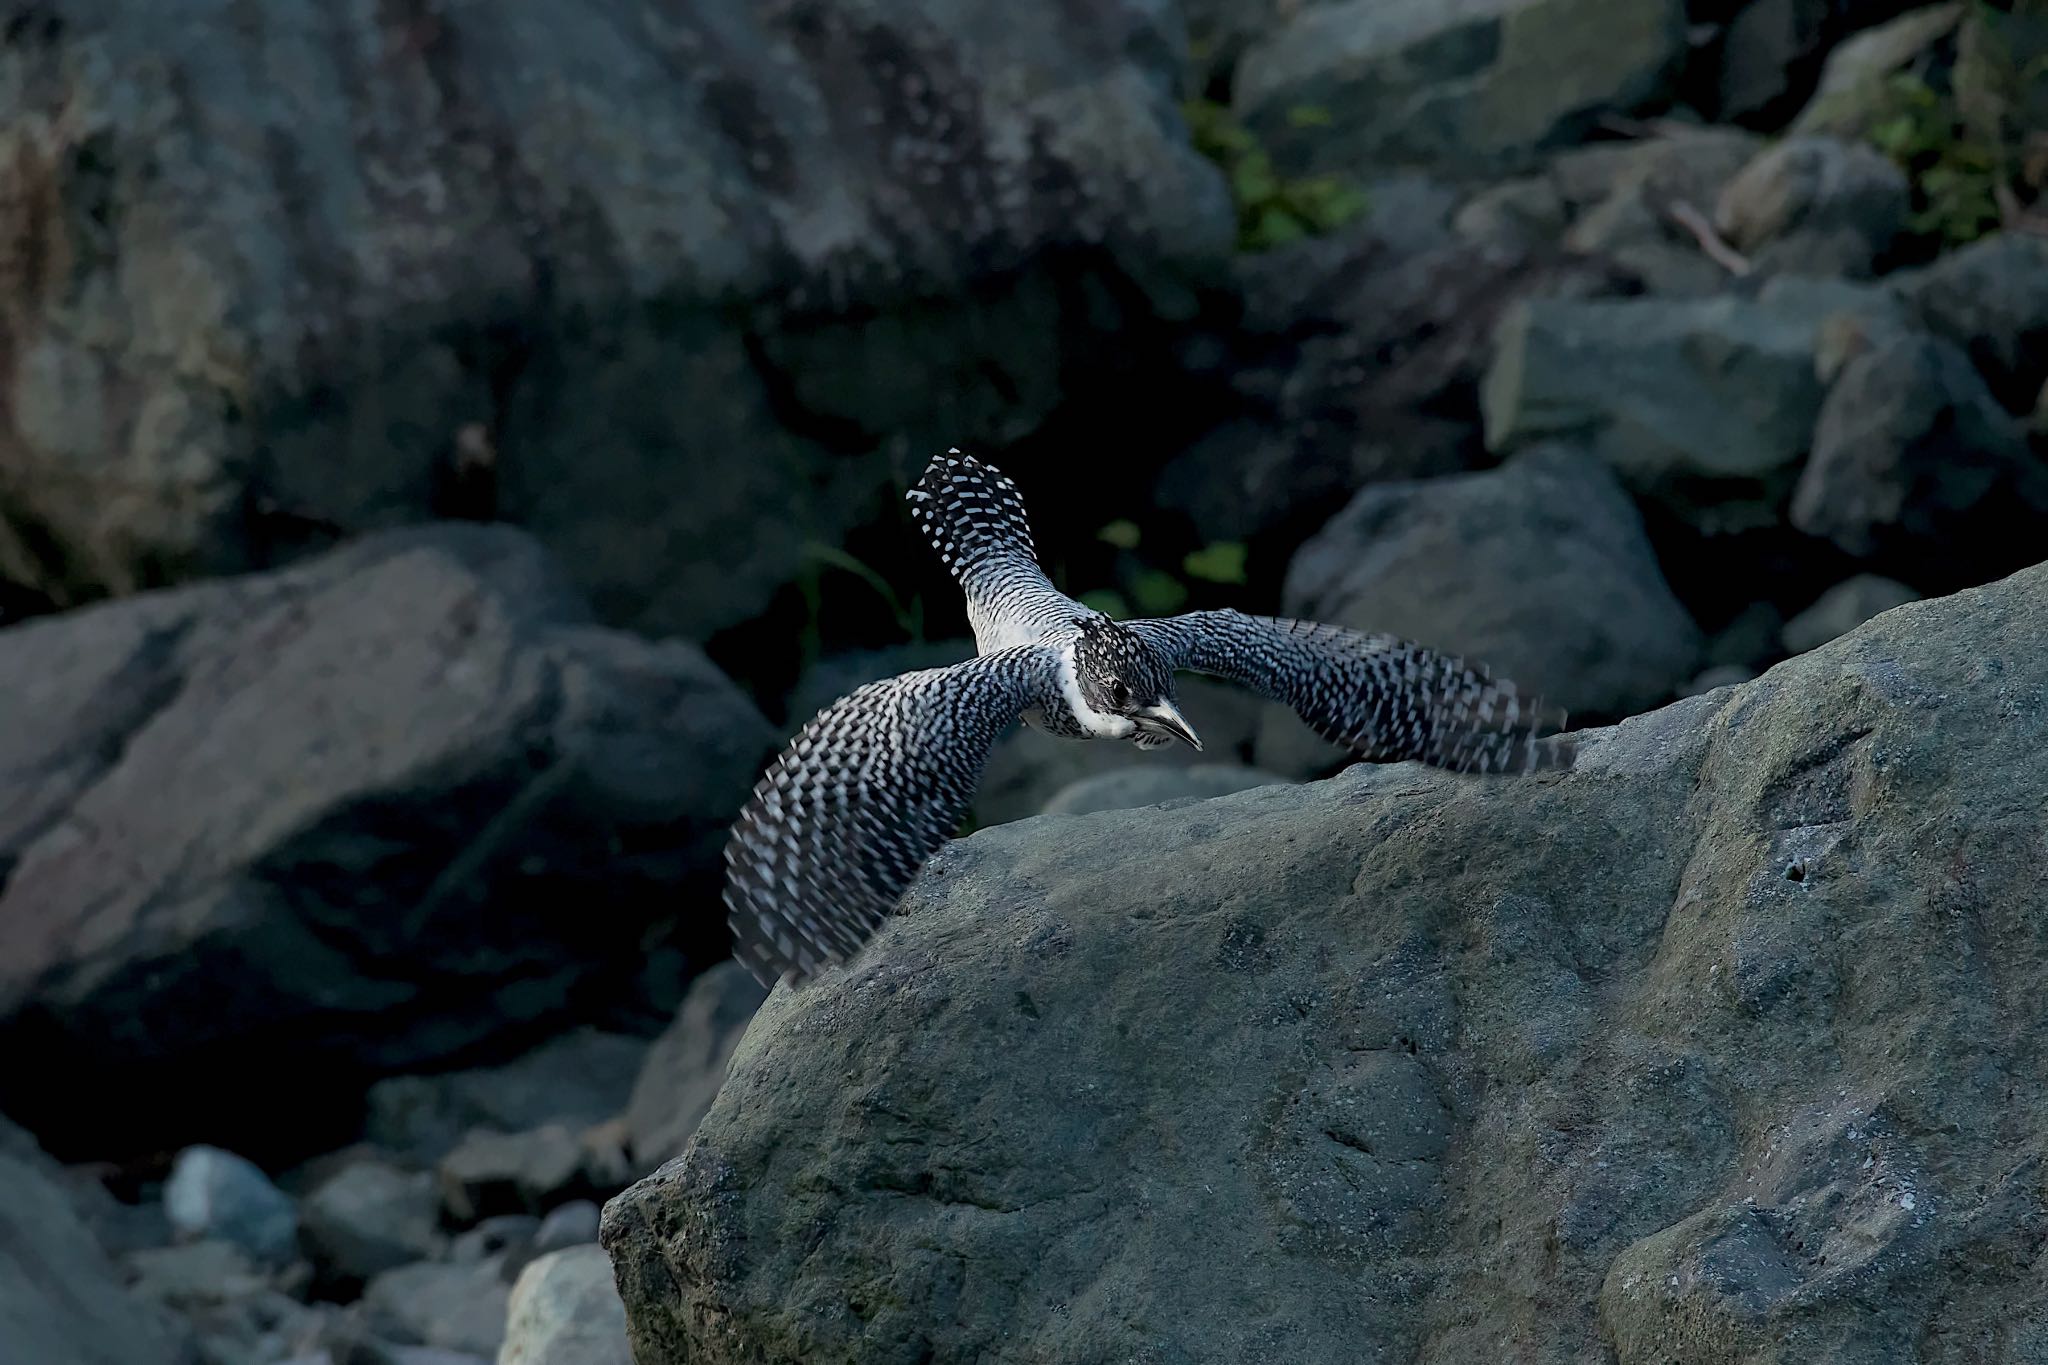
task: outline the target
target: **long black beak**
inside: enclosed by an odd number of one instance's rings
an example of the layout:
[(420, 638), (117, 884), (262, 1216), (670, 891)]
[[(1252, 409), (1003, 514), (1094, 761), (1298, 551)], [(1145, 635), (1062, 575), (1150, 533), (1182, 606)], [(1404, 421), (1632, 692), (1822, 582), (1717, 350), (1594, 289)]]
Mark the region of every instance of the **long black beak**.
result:
[(1145, 708), (1135, 713), (1141, 722), (1152, 728), (1163, 731), (1187, 743), (1199, 752), (1203, 747), (1201, 741), (1175, 706), (1165, 701), (1156, 705)]

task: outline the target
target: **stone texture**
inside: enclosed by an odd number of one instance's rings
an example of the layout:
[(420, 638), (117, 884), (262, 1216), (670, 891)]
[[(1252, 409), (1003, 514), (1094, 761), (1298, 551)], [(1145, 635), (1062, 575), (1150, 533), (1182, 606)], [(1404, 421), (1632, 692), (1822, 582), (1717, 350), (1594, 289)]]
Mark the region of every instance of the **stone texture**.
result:
[(1578, 206), (1577, 216), (1560, 240), (1569, 250), (1603, 257), (1651, 293), (1666, 296), (1697, 296), (1718, 292), (1730, 283), (1727, 271), (1704, 254), (1695, 238), (1672, 216), (1682, 206), (1708, 214), (1725, 187), (1757, 153), (1760, 138), (1733, 128), (1679, 126), (1652, 137), (1626, 143), (1597, 143), (1560, 153), (1552, 162), (1547, 176), (1564, 202)]
[(1788, 653), (1802, 653), (1833, 641), (1885, 611), (1919, 599), (1921, 595), (1905, 585), (1877, 575), (1860, 574), (1835, 585), (1785, 623), (1781, 640)]
[(504, 1338), (510, 1290), (498, 1261), (488, 1260), (467, 1264), (424, 1262), (393, 1269), (374, 1278), (367, 1286), (360, 1310), (367, 1323), (382, 1335), (399, 1344), (426, 1346), (488, 1358), (495, 1356)]
[(258, 1166), (230, 1152), (206, 1146), (193, 1146), (178, 1153), (164, 1187), (164, 1203), (172, 1228), (187, 1239), (209, 1239), (230, 1244), (263, 1261), (278, 1263), (290, 1260), (297, 1252), (298, 1213), (295, 1203), (269, 1180)]
[(629, 1140), (636, 1164), (642, 1171), (651, 1170), (680, 1152), (722, 1083), (729, 1057), (766, 992), (741, 965), (730, 961), (714, 967), (697, 980), (673, 1022), (649, 1052), (625, 1110)]
[(452, 1222), (461, 1227), (488, 1216), (519, 1212), (536, 1214), (585, 1188), (585, 1149), (577, 1135), (564, 1125), (552, 1124), (525, 1132), (508, 1134), (479, 1129), (471, 1134), (441, 1161), (436, 1169), (443, 1207)]
[(1892, 100), (1886, 82), (1954, 33), (1967, 7), (1959, 2), (1920, 7), (1847, 38), (1831, 50), (1823, 67), (1818, 87), (1789, 130), (1795, 134), (1831, 134), (1850, 138), (1865, 137), (1879, 121), (1889, 116)]
[(476, 1127), (514, 1133), (557, 1121), (582, 1130), (622, 1114), (649, 1049), (647, 1039), (582, 1027), (557, 1036), (502, 1065), (426, 1075), (387, 1077), (368, 1088), (367, 1136), (379, 1146), (425, 1164), (436, 1163)]
[(1527, 451), (1496, 471), (1367, 489), (1298, 553), (1287, 576), (1282, 605), (1289, 614), (1407, 638), (1483, 662), (1529, 693), (1576, 713), (1612, 716), (1637, 711), (1666, 699), (1697, 667), (1700, 633), (1664, 582), (1638, 513), (1609, 470), (1585, 454), (1560, 446)]
[(1717, 86), (1719, 118), (1748, 121), (1765, 115), (1783, 103), (1791, 92), (1793, 71), (1815, 51), (1823, 39), (1831, 13), (1830, 0), (1751, 0), (1734, 14), (1721, 41)]
[(1044, 814), (1079, 815), (1190, 800), (1204, 800), (1264, 785), (1290, 781), (1284, 776), (1237, 764), (1200, 763), (1183, 767), (1152, 767), (1141, 762), (1078, 780), (1054, 795), (1045, 805)]
[(595, 1243), (539, 1257), (522, 1271), (512, 1291), (505, 1339), (497, 1358), (498, 1365), (635, 1365), (628, 1347), (625, 1315), (608, 1258)]
[(358, 1158), (318, 1184), (307, 1195), (301, 1206), (303, 1240), (309, 1254), (325, 1274), (346, 1281), (363, 1281), (386, 1269), (435, 1256), (444, 1243), (437, 1226), (438, 1197), (432, 1173), (406, 1170), (373, 1158)]
[(1488, 446), (1500, 453), (1556, 436), (1583, 443), (1616, 469), (1631, 489), (1663, 502), (1704, 529), (1722, 531), (1775, 523), (1797, 466), (1808, 448), (1824, 392), (1813, 368), (1819, 319), (1809, 311), (1730, 296), (1696, 300), (1636, 299), (1540, 300), (1518, 306), (1503, 321), (1482, 393)]
[(1485, 782), (1401, 764), (1189, 806), (1006, 825), (953, 844), (853, 965), (772, 995), (736, 1054), (731, 1077), (684, 1156), (609, 1205), (604, 1223), (639, 1365), (802, 1359), (888, 1361), (1152, 1360), (1733, 1362), (1954, 1360), (2027, 1356), (2045, 1325), (2036, 1290), (2048, 1032), (2039, 1013), (2048, 894), (2039, 872), (2048, 790), (2048, 566), (1951, 598), (1907, 605), (1760, 678), (1586, 735), (1578, 771), (1549, 779)]
[(1869, 144), (1824, 137), (1797, 137), (1778, 142), (1756, 158), (1725, 186), (1713, 215), (1720, 232), (1760, 269), (1783, 273), (1856, 278), (1871, 276), (1907, 223), (1911, 194), (1904, 172)]
[(1827, 538), (1851, 555), (1911, 567), (1922, 566), (1945, 577), (2026, 562), (2039, 552), (2039, 520), (2048, 514), (2048, 470), (2028, 448), (2019, 424), (2002, 409), (1962, 351), (1948, 342), (1919, 334), (1883, 330), (1867, 337), (1830, 387), (1813, 438), (1813, 449), (1789, 504), (1792, 524), (1808, 534)]
[(655, 11), (633, 0), (525, 0), (432, 9), (272, 3), (255, 24), (225, 0), (176, 9), (76, 2), (28, 14), (0, 56), (7, 348), (0, 378), (0, 572), (68, 599), (200, 573), (258, 568), (324, 539), (451, 510), (509, 517), (555, 546), (607, 618), (698, 635), (749, 618), (802, 569), (805, 544), (874, 514), (898, 469), (886, 436), (922, 447), (1013, 438), (1042, 425), (1095, 355), (1123, 357), (1130, 330), (1187, 310), (1188, 284), (1216, 270), (1231, 238), (1228, 196), (1173, 114), (1182, 29), (1174, 6), (1154, 0), (1043, 8), (989, 0), (767, 6), (720, 0)]
[[(101, 1109), (138, 1146), (205, 1112), (217, 1126), (296, 1102), (335, 1104), (335, 1071), (390, 1071), (447, 1060), (509, 1031), (617, 1006), (645, 935), (695, 898), (715, 895), (719, 841), (773, 739), (766, 722), (697, 649), (593, 628), (532, 539), (506, 528), (448, 527), (378, 536), (290, 570), (147, 595), (0, 631), (0, 690), (39, 721), (0, 732), (0, 1050), (34, 1060), (0, 1078), (11, 1112), (47, 1131), (93, 1127)], [(83, 1066), (103, 1082), (88, 1095), (74, 1081)]]
[[(1315, 171), (1350, 170), (1360, 166), (1429, 165), (1461, 175), (1528, 162), (1536, 148), (1581, 130), (1602, 111), (1629, 107), (1656, 94), (1666, 71), (1684, 51), (1685, 7), (1677, 0), (1350, 0), (1305, 8), (1283, 27), (1249, 48), (1237, 69), (1233, 105), (1284, 166)], [(1295, 110), (1319, 109), (1325, 117), (1304, 120)]]
[(1249, 258), (1238, 270), (1245, 311), (1226, 380), (1236, 411), (1168, 463), (1157, 480), (1156, 503), (1187, 515), (1202, 539), (1294, 544), (1371, 482), (1459, 473), (1483, 459), (1469, 419), (1472, 389), (1485, 370), (1498, 320), (1518, 299), (1597, 292), (1614, 282), (1605, 264), (1572, 260), (1526, 242), (1460, 239), (1439, 221), (1417, 242), (1394, 228), (1348, 232)]
[(127, 1295), (121, 1277), (78, 1216), (62, 1188), (14, 1153), (0, 1153), (0, 1341), (12, 1358), (38, 1365), (183, 1365), (185, 1347), (170, 1323)]
[(263, 1365), (329, 1346), (346, 1357), (354, 1336), (328, 1305), (304, 1303), (279, 1287), (277, 1276), (254, 1264), (240, 1248), (225, 1241), (209, 1240), (135, 1252), (122, 1259), (133, 1296), (155, 1305), (191, 1330), (199, 1365)]
[(1966, 350), (2006, 407), (2013, 412), (2026, 412), (2048, 378), (2048, 241), (2019, 231), (1991, 235), (1945, 255), (1922, 269), (1903, 273), (1893, 282), (1926, 327)]

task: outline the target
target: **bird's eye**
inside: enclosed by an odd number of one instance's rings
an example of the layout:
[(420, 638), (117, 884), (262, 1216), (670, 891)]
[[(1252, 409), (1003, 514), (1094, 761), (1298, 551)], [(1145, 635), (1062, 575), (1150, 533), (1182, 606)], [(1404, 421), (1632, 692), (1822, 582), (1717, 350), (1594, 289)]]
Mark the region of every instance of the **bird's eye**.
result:
[(1112, 705), (1120, 708), (1128, 704), (1130, 697), (1129, 689), (1121, 679), (1111, 677), (1107, 684), (1107, 693)]

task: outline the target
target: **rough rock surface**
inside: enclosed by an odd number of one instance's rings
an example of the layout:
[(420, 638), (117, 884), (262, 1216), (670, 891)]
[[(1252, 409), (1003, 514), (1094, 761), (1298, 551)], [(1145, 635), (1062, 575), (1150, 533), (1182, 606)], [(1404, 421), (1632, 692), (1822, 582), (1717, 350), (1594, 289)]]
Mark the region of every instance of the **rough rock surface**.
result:
[(2005, 412), (1961, 348), (1933, 336), (1881, 329), (1850, 338), (1852, 351), (1827, 393), (1812, 440), (1814, 445), (1789, 503), (1791, 523), (1806, 534), (1827, 538), (1853, 556), (1879, 559), (1941, 575), (1949, 582), (2038, 550), (2038, 527), (2048, 515), (2048, 468), (2031, 453), (2019, 423)]
[(2048, 240), (2017, 231), (1985, 237), (1895, 281), (1899, 290), (1927, 327), (1968, 351), (2008, 410), (2026, 412), (2048, 379)]
[(11, 1153), (0, 1153), (0, 1357), (43, 1365), (182, 1365), (184, 1352), (170, 1325), (125, 1293), (120, 1275), (71, 1206), (65, 1191), (29, 1162)]
[(1126, 329), (1185, 307), (1185, 281), (1216, 267), (1231, 238), (1228, 196), (1174, 114), (1181, 22), (1165, 0), (1040, 7), (999, 0), (769, 4), (733, 0), (651, 8), (634, 0), (525, 0), (441, 7), (265, 4), (259, 23), (227, 0), (171, 8), (83, 1), (25, 9), (0, 48), (0, 273), (7, 299), (0, 385), (0, 572), (65, 597), (265, 564), (309, 541), (451, 510), (504, 514), (556, 546), (606, 616), (694, 634), (751, 617), (800, 567), (806, 536), (852, 524), (895, 474), (884, 432), (927, 444), (1013, 436), (1042, 422), (1093, 355), (1121, 354)]
[(596, 1244), (562, 1250), (535, 1260), (522, 1271), (511, 1292), (505, 1338), (497, 1359), (498, 1365), (634, 1365), (627, 1341), (625, 1315), (608, 1258)]
[(377, 1145), (425, 1164), (437, 1162), (476, 1128), (517, 1133), (557, 1121), (581, 1129), (605, 1122), (623, 1111), (649, 1049), (646, 1039), (584, 1027), (562, 1034), (502, 1065), (431, 1074), (388, 1077), (368, 1087), (366, 1134)]
[(1779, 142), (1758, 156), (1724, 187), (1714, 213), (1719, 230), (1761, 270), (1818, 276), (1859, 278), (1871, 275), (1907, 223), (1911, 193), (1904, 172), (1869, 144), (1824, 137), (1796, 137)]
[(1155, 498), (1161, 506), (1184, 512), (1207, 541), (1304, 535), (1367, 482), (1458, 473), (1484, 457), (1469, 422), (1470, 392), (1486, 368), (1494, 331), (1504, 311), (1521, 298), (1596, 291), (1610, 284), (1608, 268), (1509, 240), (1460, 241), (1443, 226), (1447, 202), (1418, 229), (1379, 216), (1344, 232), (1247, 258), (1238, 271), (1245, 318), (1232, 344), (1242, 352), (1227, 381), (1243, 411), (1179, 454), (1161, 473)]
[(300, 1207), (302, 1234), (308, 1252), (324, 1274), (346, 1281), (360, 1281), (401, 1265), (434, 1256), (444, 1243), (437, 1226), (438, 1198), (432, 1173), (405, 1170), (380, 1159), (355, 1159), (311, 1189)]
[(1203, 800), (1260, 786), (1290, 781), (1284, 776), (1237, 764), (1205, 763), (1181, 767), (1151, 766), (1140, 762), (1076, 781), (1053, 796), (1045, 805), (1044, 814), (1083, 815), (1105, 810), (1119, 810), (1184, 800)]
[(633, 1158), (642, 1171), (651, 1170), (679, 1153), (722, 1084), (730, 1054), (766, 993), (740, 963), (728, 961), (699, 976), (673, 1022), (649, 1050), (624, 1112)]
[(2040, 1016), (2048, 894), (2040, 874), (2048, 794), (2048, 565), (1951, 598), (1907, 605), (1760, 678), (1586, 735), (1579, 770), (1551, 779), (1491, 783), (1400, 765), (1188, 807), (1005, 826), (951, 845), (868, 952), (804, 989), (775, 991), (737, 1052), (730, 1080), (684, 1156), (609, 1205), (605, 1224), (640, 1365), (789, 1359), (946, 1362), (1057, 1359), (1366, 1361), (1891, 1362), (2026, 1358), (2048, 1327), (2038, 1292), (2048, 1034)]
[[(335, 1097), (333, 1067), (396, 1069), (447, 1059), (507, 1028), (524, 1028), (617, 998), (606, 973), (629, 970), (642, 937), (692, 896), (714, 893), (719, 840), (773, 737), (755, 708), (691, 645), (651, 642), (593, 627), (532, 539), (506, 528), (446, 527), (382, 534), (291, 570), (145, 595), (0, 631), (0, 694), (36, 723), (0, 727), (0, 1051), (33, 1062), (0, 1071), (8, 1111), (42, 1132), (90, 1126), (100, 1105), (128, 1141), (149, 1141), (148, 1128)], [(239, 1056), (294, 1056), (252, 1087)], [(75, 1083), (79, 1066), (101, 1079), (89, 1094)]]
[(1540, 300), (1520, 306), (1506, 315), (1483, 391), (1488, 446), (1500, 452), (1556, 435), (1585, 440), (1632, 487), (1699, 521), (1773, 523), (1800, 458), (1807, 450), (1824, 391), (1813, 369), (1818, 318), (1811, 310), (1728, 296), (1694, 300), (1636, 299)]
[(1700, 633), (1663, 580), (1637, 510), (1610, 471), (1594, 458), (1564, 446), (1531, 449), (1498, 469), (1450, 478), (1369, 487), (1299, 551), (1289, 568), (1282, 606), (1292, 615), (1400, 636), (1482, 661), (1531, 694), (1573, 711), (1616, 717), (1662, 702), (1695, 670), (1701, 647)]
[(467, 1264), (424, 1262), (389, 1270), (369, 1282), (362, 1304), (364, 1316), (373, 1328), (393, 1341), (492, 1358), (504, 1339), (509, 1290), (499, 1263), (488, 1260)]
[(1247, 50), (1237, 72), (1233, 104), (1285, 165), (1320, 171), (1395, 164), (1438, 165), (1460, 174), (1518, 163), (1548, 141), (1580, 130), (1602, 111), (1628, 107), (1654, 94), (1665, 71), (1684, 51), (1685, 6), (1678, 0), (1352, 0), (1304, 7), (1288, 23)]

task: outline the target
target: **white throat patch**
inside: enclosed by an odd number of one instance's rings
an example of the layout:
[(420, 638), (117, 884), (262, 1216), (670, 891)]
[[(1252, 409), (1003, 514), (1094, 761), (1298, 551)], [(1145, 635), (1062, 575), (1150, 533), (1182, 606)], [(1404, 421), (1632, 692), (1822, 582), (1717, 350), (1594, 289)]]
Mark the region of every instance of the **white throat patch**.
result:
[(1084, 732), (1092, 738), (1121, 739), (1130, 737), (1138, 728), (1135, 721), (1127, 717), (1097, 711), (1088, 705), (1078, 684), (1078, 673), (1075, 656), (1077, 641), (1070, 640), (1062, 645), (1059, 652), (1059, 679), (1065, 700)]

